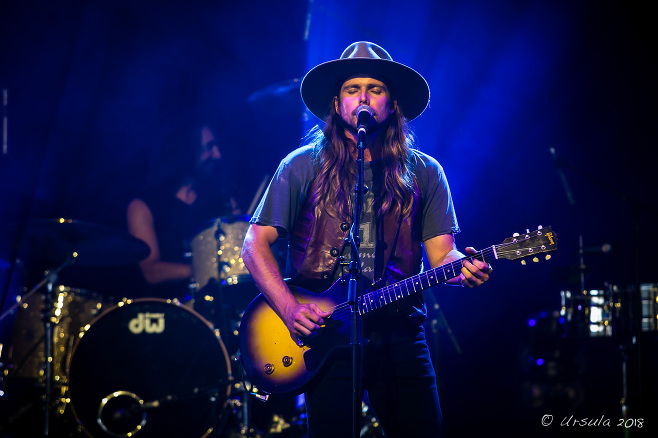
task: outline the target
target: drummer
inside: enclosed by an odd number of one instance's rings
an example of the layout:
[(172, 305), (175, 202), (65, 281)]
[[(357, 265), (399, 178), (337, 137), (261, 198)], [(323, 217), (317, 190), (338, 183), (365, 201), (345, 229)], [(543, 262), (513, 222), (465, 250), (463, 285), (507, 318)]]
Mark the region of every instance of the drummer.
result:
[(214, 218), (230, 215), (240, 214), (240, 210), (226, 183), (221, 160), (222, 156), (215, 134), (210, 126), (203, 125), (191, 128), (182, 128), (166, 139), (160, 154), (166, 161), (155, 167), (149, 188), (129, 202), (127, 210), (127, 226), (131, 234), (147, 243), (151, 250), (150, 255), (138, 264), (146, 286), (145, 296), (169, 299), (178, 298), (185, 301), (188, 294), (192, 273), (190, 259), (185, 255), (188, 250), (185, 242), (204, 225)]

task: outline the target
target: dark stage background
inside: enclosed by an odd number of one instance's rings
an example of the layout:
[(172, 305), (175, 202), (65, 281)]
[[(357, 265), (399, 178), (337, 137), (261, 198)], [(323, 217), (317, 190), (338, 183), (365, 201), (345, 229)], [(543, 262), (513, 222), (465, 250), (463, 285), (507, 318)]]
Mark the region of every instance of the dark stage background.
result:
[[(540, 426), (543, 414), (613, 419), (613, 427), (578, 428), (578, 436), (622, 436), (623, 428), (614, 428), (621, 413), (622, 372), (618, 338), (562, 340), (551, 315), (560, 308), (560, 290), (579, 291), (578, 265), (579, 235), (586, 249), (585, 289), (628, 288), (636, 284), (658, 282), (656, 223), (656, 14), (646, 3), (621, 1), (445, 1), (377, 2), (313, 0), (309, 1), (95, 1), (33, 2), (5, 0), (0, 8), (0, 88), (7, 91), (8, 141), (0, 159), (0, 255), (5, 277), (17, 255), (25, 265), (39, 248), (27, 248), (19, 224), (32, 219), (64, 217), (125, 230), (125, 207), (137, 190), (158, 174), (163, 142), (177, 125), (201, 119), (217, 126), (228, 178), (241, 188), (238, 200), (244, 210), (250, 205), (260, 183), (317, 120), (304, 112), (296, 81), (312, 66), (337, 57), (352, 41), (369, 40), (384, 46), (396, 61), (412, 66), (430, 82), (431, 106), (413, 124), (421, 149), (437, 158), (447, 171), (462, 231), (456, 243), (481, 248), (540, 225), (552, 225), (559, 236), (559, 249), (550, 260), (524, 266), (507, 260), (495, 263), (491, 282), (475, 290), (440, 288), (432, 292), (455, 338), (439, 327), (432, 337), (448, 436), (512, 435), (565, 436), (576, 428)], [(656, 389), (655, 332), (642, 335), (640, 359), (630, 365), (631, 418), (644, 417), (645, 427), (630, 430), (639, 436), (655, 425)], [(93, 282), (81, 285), (121, 296), (125, 280), (95, 272)], [(32, 286), (39, 275), (28, 272), (27, 286)], [(598, 250), (606, 243), (613, 248), (608, 254)], [(442, 316), (432, 307), (430, 321)], [(539, 318), (534, 328), (528, 325), (529, 318)]]

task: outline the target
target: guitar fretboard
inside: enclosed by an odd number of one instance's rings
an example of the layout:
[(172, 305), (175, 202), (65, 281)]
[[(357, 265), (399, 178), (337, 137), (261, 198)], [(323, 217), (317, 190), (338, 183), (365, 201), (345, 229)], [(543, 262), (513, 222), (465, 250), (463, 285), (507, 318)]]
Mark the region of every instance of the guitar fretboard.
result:
[(489, 262), (498, 258), (496, 250), (496, 244), (486, 249), (454, 261), (426, 271), (393, 284), (365, 294), (361, 298), (359, 305), (359, 310), (362, 315), (385, 306), (403, 298), (407, 297), (431, 287), (441, 284), (451, 279), (460, 275), (462, 265), (464, 260), (468, 260), (471, 262), (476, 259)]

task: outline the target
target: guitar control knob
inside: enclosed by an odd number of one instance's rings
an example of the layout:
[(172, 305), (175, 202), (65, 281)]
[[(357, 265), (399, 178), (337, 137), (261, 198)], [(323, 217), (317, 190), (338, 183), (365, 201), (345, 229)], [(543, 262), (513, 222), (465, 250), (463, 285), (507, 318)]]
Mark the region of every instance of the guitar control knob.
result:
[(268, 363), (264, 366), (264, 370), (267, 375), (270, 375), (274, 372), (275, 368), (273, 364), (269, 363)]
[(289, 356), (285, 356), (282, 358), (282, 362), (284, 366), (284, 367), (288, 367), (292, 365), (293, 361), (293, 358)]

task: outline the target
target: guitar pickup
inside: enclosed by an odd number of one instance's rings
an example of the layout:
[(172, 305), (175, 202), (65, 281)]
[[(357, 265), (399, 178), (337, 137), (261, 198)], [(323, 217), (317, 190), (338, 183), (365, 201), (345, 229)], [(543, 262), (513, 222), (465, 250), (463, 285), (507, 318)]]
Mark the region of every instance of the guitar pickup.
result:
[(330, 315), (329, 317), (324, 318), (324, 323), (318, 332), (312, 335), (308, 336), (297, 336), (298, 340), (302, 342), (298, 346), (306, 346), (312, 348), (322, 342), (325, 337), (341, 327), (342, 327), (343, 323), (342, 321), (332, 319)]

